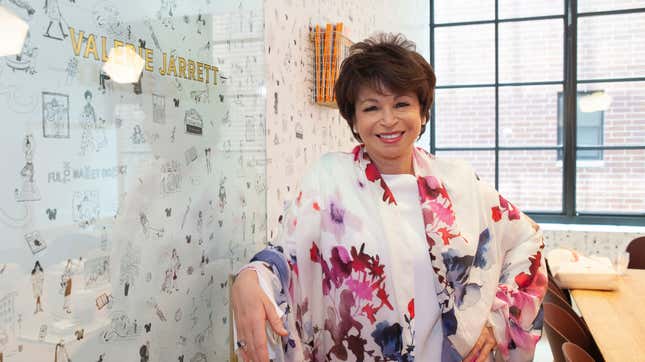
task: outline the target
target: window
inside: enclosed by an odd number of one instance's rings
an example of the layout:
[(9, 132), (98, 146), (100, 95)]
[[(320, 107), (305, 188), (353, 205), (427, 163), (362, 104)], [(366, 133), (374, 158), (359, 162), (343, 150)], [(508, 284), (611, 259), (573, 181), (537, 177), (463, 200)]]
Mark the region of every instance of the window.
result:
[(645, 225), (645, 152), (645, 68), (641, 60), (645, 52), (645, 0), (607, 2), (596, 0), (566, 0), (543, 2), (530, 2), (515, 0), (466, 0), (458, 2), (447, 0), (432, 0), (430, 8), (430, 59), (437, 75), (437, 87), (430, 128), (430, 151), (440, 156), (457, 157), (469, 160), (479, 175), (538, 221), (574, 223), (618, 223), (628, 225)]
[[(583, 146), (603, 146), (603, 118), (604, 116), (603, 99), (604, 92), (600, 91), (592, 92), (578, 92), (576, 116), (578, 125), (577, 128), (577, 144)], [(564, 93), (558, 92), (558, 125), (557, 144), (562, 146), (564, 111)], [(596, 149), (594, 150), (582, 150), (578, 152), (577, 160), (602, 160), (603, 149)], [(563, 152), (560, 148), (558, 151), (558, 160), (562, 160), (563, 156)]]

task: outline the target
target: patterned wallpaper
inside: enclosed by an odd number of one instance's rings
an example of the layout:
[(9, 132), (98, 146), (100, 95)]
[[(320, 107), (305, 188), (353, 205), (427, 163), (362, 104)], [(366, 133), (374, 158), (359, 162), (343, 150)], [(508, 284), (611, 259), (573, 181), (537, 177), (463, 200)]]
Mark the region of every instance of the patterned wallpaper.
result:
[[(0, 359), (6, 361), (171, 361), (188, 362), (225, 361), (228, 357), (228, 277), (265, 241), (266, 227), (264, 52), (264, 14), (261, 1), (161, 0), (123, 1), (10, 0), (0, 4), (29, 24), (31, 31), (20, 55), (0, 57), (0, 146), (4, 155), (0, 186)], [(151, 62), (137, 83), (120, 84), (101, 68), (115, 42), (125, 43)]]
[(267, 236), (268, 240), (274, 239), (279, 226), (278, 220), (308, 166), (326, 152), (335, 151), (349, 151), (356, 144), (346, 123), (339, 115), (337, 110), (315, 105), (312, 101), (313, 47), (309, 40), (308, 27), (320, 24), (343, 22), (346, 35), (353, 41), (359, 41), (376, 32), (384, 31), (401, 32), (410, 39), (417, 42), (417, 49), (424, 55), (428, 55), (428, 2), (416, 0), (404, 2), (377, 0), (343, 1), (281, 0), (277, 1), (265, 1), (266, 40), (265, 45), (265, 55), (267, 67), (267, 118), (267, 209), (268, 223)]

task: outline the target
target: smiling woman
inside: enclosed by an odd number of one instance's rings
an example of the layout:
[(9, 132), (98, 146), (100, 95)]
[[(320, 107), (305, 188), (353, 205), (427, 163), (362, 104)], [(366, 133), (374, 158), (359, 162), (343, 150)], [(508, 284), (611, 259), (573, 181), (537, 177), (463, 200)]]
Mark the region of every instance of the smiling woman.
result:
[[(400, 35), (382, 34), (353, 45), (341, 67), (335, 90), (339, 111), (360, 144), (350, 153), (329, 153), (312, 166), (301, 183), (299, 194), (283, 219), (284, 230), (273, 246), (259, 252), (239, 274), (231, 292), (240, 354), (247, 361), (266, 361), (269, 354), (283, 361), (362, 360), (433, 361), (491, 361), (495, 354), (503, 360), (531, 360), (542, 329), (541, 303), (546, 287), (546, 275), (541, 252), (543, 244), (538, 225), (476, 176), (472, 168), (461, 161), (438, 159), (413, 145), (424, 131), (434, 97), (435, 77), (430, 65), (414, 49), (414, 45)], [(273, 339), (267, 347), (266, 322), (282, 339)]]

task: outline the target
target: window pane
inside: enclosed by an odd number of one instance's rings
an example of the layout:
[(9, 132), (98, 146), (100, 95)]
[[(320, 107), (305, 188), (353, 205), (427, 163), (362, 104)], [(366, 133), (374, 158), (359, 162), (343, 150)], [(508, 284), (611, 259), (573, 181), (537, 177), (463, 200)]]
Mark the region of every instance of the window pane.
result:
[(499, 17), (502, 19), (510, 18), (527, 17), (554, 15), (562, 15), (564, 10), (563, 0), (539, 1), (513, 0), (499, 0)]
[(474, 169), (480, 179), (488, 183), (492, 186), (494, 186), (494, 178), (495, 168), (494, 151), (437, 151), (435, 156), (442, 158), (453, 158), (462, 159), (468, 161)]
[(578, 12), (591, 12), (600, 11), (615, 10), (628, 9), (641, 8), (645, 7), (645, 0), (614, 0), (610, 1), (606, 0), (578, 0)]
[(550, 81), (563, 81), (563, 21), (559, 19), (553, 20), (531, 21), (504, 23), (499, 24), (499, 58), (500, 82), (504, 83), (511, 82)]
[[(578, 84), (578, 90), (587, 93), (589, 98), (579, 97), (579, 109), (581, 113), (591, 115), (602, 113), (603, 129), (602, 144), (611, 146), (632, 145), (645, 145), (645, 82), (623, 82), (619, 83), (602, 83)], [(578, 127), (589, 127), (593, 125), (585, 122), (583, 117), (583, 122), (578, 122)]]
[(562, 86), (556, 85), (544, 86), (500, 87), (499, 92), (499, 107), (500, 145), (505, 146), (552, 146), (557, 145), (558, 137), (558, 93), (562, 91)]
[(455, 147), (494, 146), (495, 140), (494, 119), (495, 115), (494, 110), (494, 88), (465, 88), (461, 89), (436, 89), (436, 141), (437, 147)]
[(499, 192), (523, 211), (553, 211), (558, 212), (562, 211), (562, 199), (563, 175), (562, 162), (557, 161), (557, 151), (500, 151), (499, 170)]
[(579, 18), (578, 31), (578, 47), (577, 51), (578, 67), (578, 79), (598, 79), (622, 77), (645, 77), (645, 63), (642, 59), (645, 55), (645, 13), (634, 14), (588, 17)]
[(434, 21), (439, 24), (444, 23), (461, 22), (479, 20), (494, 20), (494, 0), (462, 0), (458, 1), (446, 0), (434, 0)]
[(440, 28), (435, 29), (435, 70), (437, 74), (437, 85), (472, 84), (489, 84), (494, 82), (495, 63), (494, 52), (494, 25), (474, 25)]
[(645, 163), (645, 150), (603, 150), (603, 161), (577, 161), (577, 198), (576, 202), (578, 211), (583, 212), (641, 213), (645, 212)]

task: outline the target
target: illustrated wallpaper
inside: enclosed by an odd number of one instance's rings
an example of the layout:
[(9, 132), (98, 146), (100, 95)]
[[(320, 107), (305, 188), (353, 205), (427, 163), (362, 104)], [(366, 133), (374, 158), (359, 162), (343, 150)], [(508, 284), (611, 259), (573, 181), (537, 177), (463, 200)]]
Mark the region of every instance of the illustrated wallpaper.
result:
[[(5, 157), (0, 185), (0, 361), (168, 361), (193, 362), (229, 360), (229, 324), (228, 277), (278, 234), (279, 218), (306, 168), (324, 152), (349, 149), (355, 142), (337, 110), (314, 105), (311, 100), (311, 45), (308, 39), (308, 26), (343, 21), (348, 37), (358, 41), (377, 31), (400, 31), (419, 44), (421, 54), (427, 54), (427, 4), (420, 0), (402, 3), (383, 0), (350, 2), (307, 0), (0, 0), (0, 5), (29, 23), (30, 32), (20, 55), (0, 57), (0, 119), (4, 128), (0, 140)], [(102, 68), (116, 47), (124, 47), (144, 60), (142, 76), (134, 83), (122, 84)]]
[[(264, 42), (264, 17), (262, 1), (2, 0), (0, 4), (29, 23), (30, 31), (21, 55), (0, 57), (0, 118), (4, 129), (0, 136), (4, 156), (0, 192), (0, 361), (168, 361), (193, 362), (228, 360), (228, 279), (266, 240), (266, 184)], [(145, 62), (142, 76), (133, 84), (120, 84), (101, 69), (113, 47), (132, 48)]]

